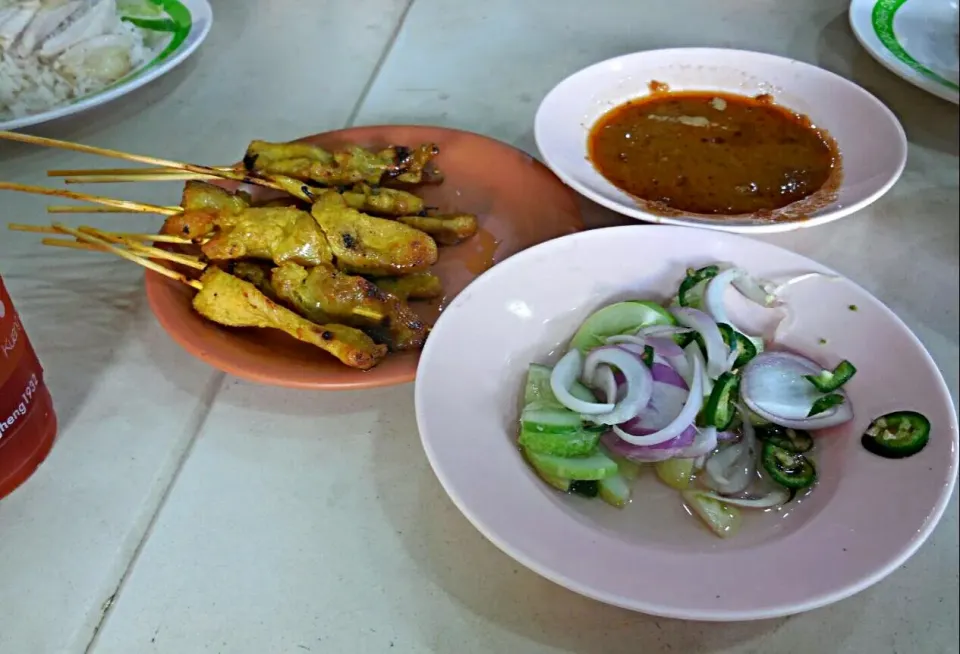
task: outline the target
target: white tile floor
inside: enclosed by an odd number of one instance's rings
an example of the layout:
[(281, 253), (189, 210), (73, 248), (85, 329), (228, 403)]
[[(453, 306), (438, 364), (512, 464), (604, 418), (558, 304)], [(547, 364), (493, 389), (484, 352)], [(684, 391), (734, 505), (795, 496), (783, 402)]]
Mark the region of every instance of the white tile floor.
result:
[[(536, 653), (707, 652), (790, 654), (813, 652), (932, 654), (958, 652), (958, 525), (956, 497), (931, 541), (900, 571), (857, 597), (797, 618), (752, 624), (708, 625), (658, 620), (601, 605), (558, 588), (515, 564), (483, 539), (450, 504), (422, 456), (412, 409), (412, 387), (331, 395), (264, 388), (226, 378), (194, 361), (169, 341), (148, 313), (137, 272), (118, 262), (39, 250), (32, 236), (0, 235), (0, 267), (49, 371), (64, 427), (52, 457), (28, 485), (0, 504), (0, 654), (68, 654), (374, 652)], [(532, 151), (531, 123), (538, 101), (553, 84), (580, 67), (615, 54), (654, 47), (720, 45), (786, 54), (830, 68), (873, 90), (901, 116), (912, 142), (907, 173), (891, 194), (859, 218), (770, 239), (851, 275), (898, 311), (931, 349), (957, 398), (958, 358), (958, 188), (956, 108), (912, 88), (872, 62), (846, 29), (843, 0), (751, 0), (655, 2), (495, 0), (468, 3), (440, 0), (406, 2), (385, 0), (247, 3), (219, 0), (213, 34), (196, 58), (154, 85), (98, 112), (37, 130), (45, 134), (186, 160), (216, 163), (234, 160), (250, 137), (283, 139), (346, 125), (388, 122), (434, 123), (482, 132)], [(1, 144), (0, 178), (41, 183), (46, 168), (87, 165), (97, 160)], [(43, 222), (42, 199), (0, 195), (3, 218)], [(136, 197), (161, 202), (174, 190), (157, 186), (137, 188)], [(588, 206), (594, 223), (620, 220)], [(896, 265), (905, 258), (923, 258), (924, 267)], [(133, 194), (119, 185), (103, 193)]]

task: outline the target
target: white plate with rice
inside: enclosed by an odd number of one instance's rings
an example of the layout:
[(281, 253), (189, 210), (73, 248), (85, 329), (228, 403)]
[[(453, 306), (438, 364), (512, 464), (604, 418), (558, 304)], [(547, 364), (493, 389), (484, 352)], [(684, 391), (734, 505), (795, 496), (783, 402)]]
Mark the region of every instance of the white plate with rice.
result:
[(113, 100), (146, 84), (174, 68), (194, 52), (207, 36), (212, 24), (212, 10), (207, 0), (0, 0), (0, 130), (11, 130), (41, 123), (80, 112)]

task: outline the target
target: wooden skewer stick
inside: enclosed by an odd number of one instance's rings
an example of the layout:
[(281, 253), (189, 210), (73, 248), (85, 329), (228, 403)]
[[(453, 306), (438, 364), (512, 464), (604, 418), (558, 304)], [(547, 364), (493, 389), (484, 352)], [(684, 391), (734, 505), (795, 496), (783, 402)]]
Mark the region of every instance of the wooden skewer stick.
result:
[(9, 182), (0, 182), (0, 190), (9, 190), (44, 195), (61, 197), (121, 208), (140, 213), (152, 213), (162, 215), (173, 215), (180, 212), (165, 207), (80, 193), (63, 189), (55, 189)]
[(64, 234), (64, 233), (51, 226), (37, 226), (24, 224), (10, 223), (8, 225), (8, 229), (12, 231), (48, 234)]
[(51, 238), (45, 238), (41, 240), (41, 244), (48, 246), (65, 248), (96, 252), (107, 252), (106, 250), (98, 246), (74, 240)]
[(189, 181), (193, 180), (206, 181), (219, 179), (223, 177), (214, 175), (186, 172), (173, 172), (168, 174), (159, 174), (155, 173), (143, 174), (115, 175), (93, 175), (85, 177), (68, 177), (63, 180), (65, 184), (125, 183), (130, 182), (154, 182), (177, 181)]
[(105, 232), (89, 227), (80, 227), (79, 231), (125, 247), (135, 252), (143, 254), (152, 259), (167, 260), (199, 270), (205, 270), (207, 265), (203, 263), (196, 257), (177, 253), (146, 245), (133, 239), (128, 239), (118, 235)]
[[(48, 177), (77, 177), (111, 175), (120, 176), (148, 174), (165, 175), (173, 175), (182, 174), (181, 170), (165, 167), (140, 167), (138, 168), (113, 168), (91, 169), (56, 169), (47, 171)], [(234, 171), (237, 169), (227, 166), (209, 167), (217, 171)]]
[[(58, 214), (119, 214), (142, 213), (144, 212), (129, 209), (114, 207), (81, 206), (65, 205), (51, 205), (47, 207), (47, 213)], [(177, 213), (184, 211), (180, 206), (168, 206), (164, 208)]]
[[(278, 184), (269, 180), (255, 177), (241, 171), (231, 170), (223, 170), (186, 163), (91, 146), (53, 139), (6, 131), (0, 131), (0, 139), (16, 141), (30, 144), (63, 149), (109, 157), (192, 172), (206, 174), (283, 191), (289, 191)], [(303, 194), (302, 200), (310, 201), (309, 195)]]
[[(144, 242), (155, 242), (185, 245), (198, 244), (190, 239), (181, 236), (160, 234), (147, 234), (112, 232), (103, 232), (114, 236)], [(37, 226), (22, 224), (10, 223), (7, 228), (13, 231), (47, 234), (65, 234), (52, 226)], [(85, 232), (96, 231), (100, 231), (93, 227), (89, 226), (80, 226), (78, 229)]]
[(66, 226), (59, 223), (54, 223), (55, 228), (73, 236), (82, 241), (101, 247), (105, 250), (133, 262), (161, 275), (190, 286), (198, 290), (204, 288), (198, 280), (192, 280), (183, 275), (164, 266), (137, 255), (125, 249), (116, 246), (104, 240), (97, 237)]

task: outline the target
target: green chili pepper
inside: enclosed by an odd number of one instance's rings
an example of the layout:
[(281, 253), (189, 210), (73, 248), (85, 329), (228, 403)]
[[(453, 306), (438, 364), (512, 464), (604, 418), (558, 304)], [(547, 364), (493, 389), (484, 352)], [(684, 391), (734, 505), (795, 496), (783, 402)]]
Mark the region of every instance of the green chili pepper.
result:
[(704, 425), (716, 427), (720, 431), (726, 430), (732, 423), (736, 414), (735, 405), (739, 384), (739, 377), (731, 373), (724, 373), (717, 380), (703, 410), (702, 420)]
[(855, 366), (847, 360), (842, 360), (833, 371), (825, 370), (816, 375), (805, 375), (804, 377), (814, 385), (820, 392), (827, 393), (831, 393), (839, 389), (851, 379), (856, 374), (857, 370)]
[(678, 292), (678, 302), (681, 306), (686, 307), (699, 308), (701, 304), (706, 283), (720, 272), (719, 267), (715, 265), (711, 265), (698, 269), (688, 269), (687, 274), (680, 286)]
[(654, 348), (649, 345), (645, 345), (644, 348), (643, 353), (640, 357), (641, 361), (649, 368), (651, 368), (654, 362), (655, 352)]
[(769, 442), (783, 449), (796, 454), (802, 454), (812, 449), (814, 444), (811, 435), (806, 431), (787, 428), (772, 424), (756, 427), (756, 436), (765, 442)]
[(873, 421), (861, 439), (862, 446), (872, 453), (887, 458), (897, 459), (909, 457), (924, 449), (929, 440), (931, 426), (929, 420), (921, 414), (913, 411), (900, 411), (887, 414)]
[(763, 447), (761, 459), (764, 469), (775, 482), (791, 490), (799, 490), (813, 485), (817, 479), (816, 470), (811, 461), (802, 454), (791, 452), (770, 442), (766, 442)]
[(833, 408), (840, 405), (845, 401), (843, 396), (839, 394), (833, 393), (834, 394), (825, 395), (817, 399), (813, 404), (807, 417), (812, 417), (828, 411)]

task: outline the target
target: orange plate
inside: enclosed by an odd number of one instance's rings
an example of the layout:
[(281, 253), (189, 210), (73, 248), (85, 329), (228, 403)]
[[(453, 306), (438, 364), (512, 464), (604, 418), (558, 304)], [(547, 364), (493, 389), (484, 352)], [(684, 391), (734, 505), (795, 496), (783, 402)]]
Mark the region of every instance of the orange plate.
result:
[[(493, 139), (463, 131), (427, 126), (373, 126), (347, 129), (307, 137), (301, 140), (331, 149), (355, 143), (374, 148), (395, 144), (412, 146), (434, 141), (442, 151), (435, 161), (446, 177), (443, 185), (418, 187), (416, 193), (444, 212), (460, 211), (473, 213), (479, 216), (480, 234), (460, 245), (440, 248), (439, 260), (432, 270), (442, 279), (446, 296), (438, 303), (413, 302), (411, 306), (431, 325), (447, 303), (487, 268), (532, 245), (584, 229), (573, 193), (544, 166), (525, 153)], [(351, 390), (394, 385), (414, 381), (420, 353), (391, 354), (370, 372), (350, 369), (313, 346), (304, 344), (274, 330), (224, 328), (200, 317), (191, 307), (192, 289), (149, 271), (146, 276), (147, 296), (155, 316), (171, 337), (194, 356), (223, 371), (254, 382), (284, 387), (324, 390)]]

